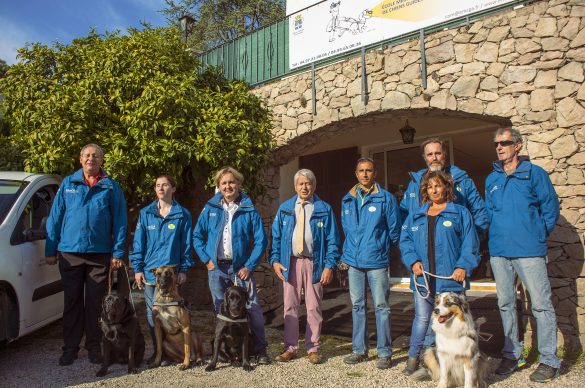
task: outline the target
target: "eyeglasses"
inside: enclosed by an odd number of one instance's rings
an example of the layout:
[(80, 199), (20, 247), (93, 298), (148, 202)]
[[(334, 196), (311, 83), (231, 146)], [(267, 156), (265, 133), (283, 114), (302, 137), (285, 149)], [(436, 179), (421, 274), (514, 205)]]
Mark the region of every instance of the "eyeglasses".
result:
[(499, 144), (500, 145), (503, 147), (504, 147), (516, 144), (516, 142), (512, 140), (504, 140), (502, 141), (494, 141), (494, 147), (497, 148)]

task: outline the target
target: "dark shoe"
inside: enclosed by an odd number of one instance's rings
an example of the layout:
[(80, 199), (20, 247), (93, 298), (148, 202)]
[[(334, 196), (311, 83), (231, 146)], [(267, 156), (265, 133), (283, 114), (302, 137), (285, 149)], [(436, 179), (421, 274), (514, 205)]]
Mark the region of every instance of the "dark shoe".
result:
[(415, 358), (409, 357), (407, 361), (407, 363), (406, 367), (403, 371), (403, 375), (410, 376), (418, 369), (419, 365), (419, 358)]
[(102, 355), (100, 350), (89, 350), (88, 353), (89, 362), (93, 364), (101, 364), (102, 362)]
[(317, 352), (309, 352), (307, 356), (309, 362), (313, 364), (321, 364), (323, 361), (323, 359), (321, 355)]
[(259, 351), (256, 356), (258, 365), (268, 365), (272, 362), (271, 361), (267, 354), (265, 349), (264, 349), (260, 351)]
[(503, 358), (500, 363), (498, 367), (495, 371), (495, 374), (500, 375), (508, 375), (512, 373), (516, 370), (522, 367), (526, 364), (525, 360), (521, 357), (518, 359), (513, 359)]
[(391, 357), (378, 357), (376, 364), (376, 367), (379, 369), (389, 369), (391, 366)]
[(76, 351), (64, 351), (62, 355), (59, 359), (59, 365), (63, 366), (67, 366), (72, 364), (78, 357), (78, 355)]
[(297, 353), (296, 352), (288, 351), (283, 352), (283, 353), (276, 357), (276, 361), (281, 362), (287, 362), (297, 357)]
[(534, 382), (543, 383), (547, 382), (559, 377), (560, 373), (559, 372), (559, 368), (555, 368), (546, 364), (540, 363), (536, 370), (530, 375), (530, 380)]
[(362, 354), (352, 353), (352, 354), (344, 358), (343, 361), (345, 363), (351, 365), (357, 364), (368, 360), (368, 356), (364, 354)]

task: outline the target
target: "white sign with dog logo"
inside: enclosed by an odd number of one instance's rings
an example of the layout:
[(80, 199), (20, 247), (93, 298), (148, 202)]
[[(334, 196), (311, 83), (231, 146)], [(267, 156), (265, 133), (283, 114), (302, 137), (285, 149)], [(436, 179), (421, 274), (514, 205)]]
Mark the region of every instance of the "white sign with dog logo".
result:
[(306, 0), (296, 0), (299, 4), (287, 7), (289, 18), (289, 67), (293, 69), (345, 52), (353, 50), (454, 19), (459, 18), (505, 4), (514, 2), (514, 0), (366, 0), (359, 1), (341, 0), (328, 0), (309, 6), (316, 1)]

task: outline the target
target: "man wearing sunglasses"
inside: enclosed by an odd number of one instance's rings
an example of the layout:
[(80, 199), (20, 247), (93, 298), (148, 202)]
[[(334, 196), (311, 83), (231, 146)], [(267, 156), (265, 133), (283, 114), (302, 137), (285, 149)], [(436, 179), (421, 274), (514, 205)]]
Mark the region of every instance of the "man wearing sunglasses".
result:
[(516, 274), (519, 276), (530, 296), (532, 312), (537, 324), (538, 348), (540, 355), (540, 365), (530, 376), (531, 380), (537, 382), (547, 382), (559, 376), (560, 360), (556, 357), (557, 343), (557, 328), (555, 311), (551, 299), (551, 290), (547, 270), (547, 237), (552, 231), (559, 216), (559, 201), (548, 174), (540, 167), (531, 163), (527, 157), (519, 155), (522, 145), (522, 135), (514, 128), (503, 128), (496, 131), (494, 141), (498, 159), (494, 164), (494, 171), (486, 178), (486, 208), (490, 224), (489, 231), (489, 241), (490, 261), (496, 282), (498, 303), (503, 325), (505, 337), (502, 360), (495, 373), (499, 375), (508, 375), (524, 365), (523, 352), (523, 344), (518, 337), (518, 329), (516, 307)]

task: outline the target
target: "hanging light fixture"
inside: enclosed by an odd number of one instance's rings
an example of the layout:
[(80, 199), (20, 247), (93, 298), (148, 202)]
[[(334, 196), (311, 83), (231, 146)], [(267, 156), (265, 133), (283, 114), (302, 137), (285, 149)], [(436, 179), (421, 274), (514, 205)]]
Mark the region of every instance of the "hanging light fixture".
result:
[(406, 122), (405, 126), (399, 129), (404, 144), (412, 144), (414, 141), (414, 137), (416, 132), (415, 128), (409, 125), (408, 120), (406, 120)]

